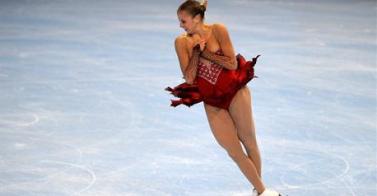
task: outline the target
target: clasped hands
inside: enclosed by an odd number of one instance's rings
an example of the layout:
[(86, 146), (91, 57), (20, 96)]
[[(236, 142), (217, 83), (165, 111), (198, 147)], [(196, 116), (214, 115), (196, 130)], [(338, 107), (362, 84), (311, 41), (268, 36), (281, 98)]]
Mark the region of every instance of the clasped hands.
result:
[(203, 51), (205, 49), (207, 41), (206, 39), (202, 38), (197, 34), (194, 34), (193, 36), (194, 46), (198, 45), (198, 43), (200, 47), (200, 51)]
[(193, 38), (193, 44), (192, 55), (190, 59), (189, 63), (185, 71), (185, 74), (183, 78), (187, 81), (185, 82), (192, 85), (196, 77), (197, 70), (197, 66), (199, 59), (200, 53), (205, 49), (206, 45), (206, 40), (201, 38), (200, 37), (198, 34), (194, 34), (192, 40)]

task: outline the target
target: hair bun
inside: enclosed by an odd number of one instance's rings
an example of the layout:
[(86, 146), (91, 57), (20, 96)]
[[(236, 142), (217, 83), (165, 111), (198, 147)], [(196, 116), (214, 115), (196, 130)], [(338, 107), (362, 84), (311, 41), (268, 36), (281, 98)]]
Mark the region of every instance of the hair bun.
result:
[(201, 4), (201, 8), (203, 11), (204, 13), (206, 10), (206, 5), (205, 4)]
[(182, 10), (186, 11), (193, 17), (194, 17), (199, 14), (200, 14), (202, 20), (203, 19), (205, 18), (205, 13), (207, 6), (207, 1), (209, 0), (200, 0), (202, 1), (194, 0), (186, 0), (185, 2), (181, 4), (177, 10), (177, 13)]

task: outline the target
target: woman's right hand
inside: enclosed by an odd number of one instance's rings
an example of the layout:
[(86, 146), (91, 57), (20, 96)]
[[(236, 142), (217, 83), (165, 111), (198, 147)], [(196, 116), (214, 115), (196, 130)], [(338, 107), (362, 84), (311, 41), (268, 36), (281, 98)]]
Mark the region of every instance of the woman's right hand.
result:
[(196, 33), (192, 35), (193, 46), (194, 46), (200, 43), (201, 39), (201, 36), (200, 38), (199, 34)]
[(206, 40), (202, 39), (199, 44), (200, 44), (200, 51), (203, 51), (205, 49), (206, 45)]
[(200, 46), (200, 51), (203, 51), (206, 45), (206, 40), (200, 37), (199, 34), (193, 34), (192, 41), (193, 39), (193, 47), (195, 47), (198, 43)]

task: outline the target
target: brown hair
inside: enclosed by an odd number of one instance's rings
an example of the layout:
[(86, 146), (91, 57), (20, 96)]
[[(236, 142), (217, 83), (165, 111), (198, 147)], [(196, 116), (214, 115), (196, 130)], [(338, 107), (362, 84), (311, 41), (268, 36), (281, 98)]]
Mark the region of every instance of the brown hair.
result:
[(201, 4), (197, 1), (193, 0), (186, 0), (185, 2), (180, 5), (177, 11), (178, 12), (183, 10), (188, 12), (193, 17), (195, 17), (199, 13), (202, 19), (203, 20), (205, 16), (206, 6)]

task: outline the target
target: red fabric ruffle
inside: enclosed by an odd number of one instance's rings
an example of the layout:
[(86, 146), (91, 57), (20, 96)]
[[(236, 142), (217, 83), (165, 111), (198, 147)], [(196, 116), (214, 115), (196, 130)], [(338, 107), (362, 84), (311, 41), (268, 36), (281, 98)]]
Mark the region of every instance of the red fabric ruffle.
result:
[[(185, 82), (180, 84), (173, 88), (167, 86), (164, 90), (172, 92), (169, 93), (177, 97), (181, 99), (171, 100), (171, 106), (175, 107), (181, 104), (183, 104), (189, 107), (204, 100), (203, 97), (200, 93), (197, 85), (194, 80), (194, 84), (189, 84)], [(257, 61), (257, 58), (261, 55), (258, 55), (251, 60), (253, 61), (247, 61), (241, 54), (237, 54), (236, 59), (237, 59), (238, 65), (235, 76), (234, 80), (237, 87), (245, 85), (254, 78), (259, 78), (254, 73), (254, 67)], [(226, 70), (221, 70), (224, 71)]]

